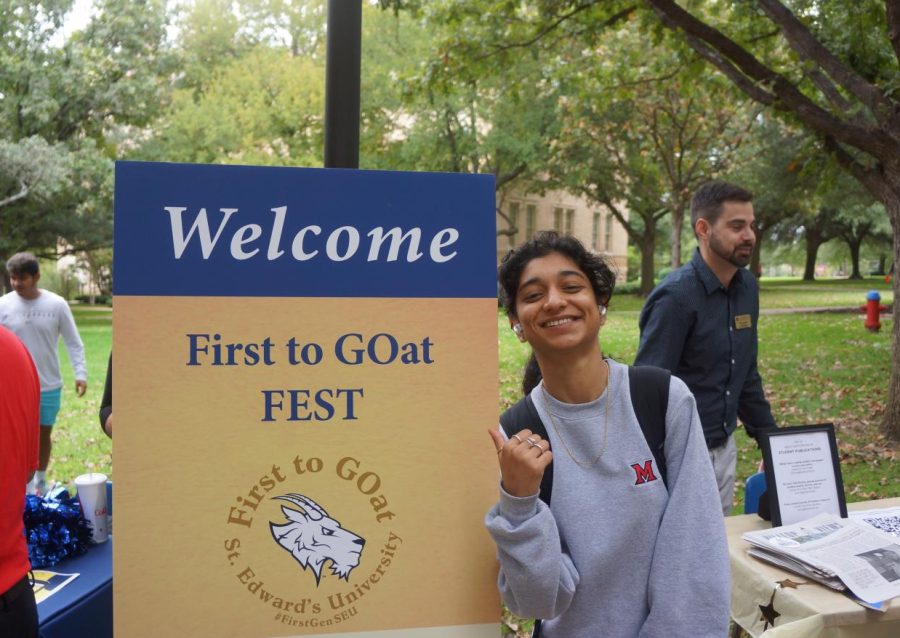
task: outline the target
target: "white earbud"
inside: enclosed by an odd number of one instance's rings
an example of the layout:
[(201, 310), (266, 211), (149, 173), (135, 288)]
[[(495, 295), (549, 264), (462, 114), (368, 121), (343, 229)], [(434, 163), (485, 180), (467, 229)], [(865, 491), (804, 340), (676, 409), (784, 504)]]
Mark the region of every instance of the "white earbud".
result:
[(521, 325), (522, 324), (517, 323), (512, 326), (513, 330), (517, 336), (521, 336), (522, 334), (523, 329)]
[(599, 314), (604, 317), (607, 313), (607, 306), (603, 304), (599, 304), (598, 306)]

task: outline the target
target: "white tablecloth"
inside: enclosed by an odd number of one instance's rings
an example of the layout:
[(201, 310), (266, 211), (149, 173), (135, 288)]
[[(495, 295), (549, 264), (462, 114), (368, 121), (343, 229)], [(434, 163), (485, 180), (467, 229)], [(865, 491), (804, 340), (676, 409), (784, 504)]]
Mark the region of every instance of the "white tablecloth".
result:
[[(777, 582), (789, 578), (796, 582), (805, 582), (804, 578), (750, 557), (746, 550), (751, 546), (740, 538), (747, 531), (770, 528), (770, 524), (753, 514), (725, 518), (732, 572), (731, 616), (737, 623), (755, 638), (900, 638), (900, 598), (890, 600), (887, 611), (879, 612), (866, 609), (842, 594), (813, 582), (794, 588), (777, 587)], [(882, 500), (848, 504), (848, 510), (860, 510), (900, 506), (900, 497)], [(780, 614), (767, 629), (759, 606), (769, 605), (774, 590), (775, 594), (773, 602), (774, 610)]]

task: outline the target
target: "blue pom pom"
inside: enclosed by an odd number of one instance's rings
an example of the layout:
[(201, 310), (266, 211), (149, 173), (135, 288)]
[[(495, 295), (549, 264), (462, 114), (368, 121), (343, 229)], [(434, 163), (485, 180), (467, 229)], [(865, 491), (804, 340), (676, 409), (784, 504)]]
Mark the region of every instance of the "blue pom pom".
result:
[(78, 500), (72, 497), (65, 488), (52, 491), (43, 498), (33, 495), (27, 495), (24, 515), (25, 532), (30, 562), (35, 569), (53, 566), (67, 558), (85, 553), (88, 547), (93, 544), (90, 526), (83, 518)]

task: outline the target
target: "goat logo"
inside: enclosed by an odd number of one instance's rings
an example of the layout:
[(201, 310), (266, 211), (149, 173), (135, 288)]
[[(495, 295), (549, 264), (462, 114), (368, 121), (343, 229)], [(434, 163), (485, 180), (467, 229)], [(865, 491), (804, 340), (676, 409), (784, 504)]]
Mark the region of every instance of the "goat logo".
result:
[(273, 538), (305, 569), (310, 568), (315, 575), (318, 586), (324, 564), (330, 560), (332, 573), (347, 581), (351, 571), (359, 565), (361, 554), (365, 543), (364, 539), (341, 526), (340, 522), (330, 517), (324, 508), (306, 496), (292, 493), (272, 498), (286, 501), (300, 509), (295, 509), (282, 505), (281, 509), (288, 521), (284, 524), (269, 523)]

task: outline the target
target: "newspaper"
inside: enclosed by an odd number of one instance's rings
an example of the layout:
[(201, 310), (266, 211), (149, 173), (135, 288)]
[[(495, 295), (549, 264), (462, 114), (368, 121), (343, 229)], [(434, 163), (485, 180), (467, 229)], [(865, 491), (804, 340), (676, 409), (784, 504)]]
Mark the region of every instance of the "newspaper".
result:
[(792, 559), (821, 577), (839, 579), (857, 598), (873, 605), (900, 596), (900, 539), (851, 519), (842, 519), (833, 514), (821, 514), (800, 523), (764, 530), (744, 533), (743, 539), (768, 553)]
[(748, 550), (749, 555), (802, 576), (838, 591), (846, 591), (846, 587), (839, 578), (807, 565), (784, 554), (759, 547), (753, 547)]

